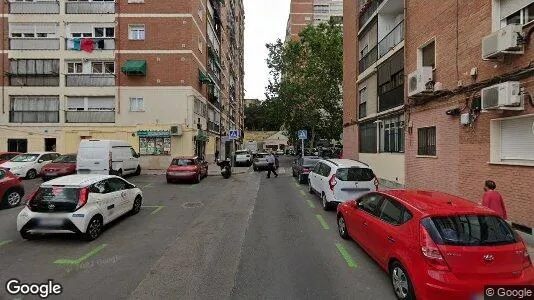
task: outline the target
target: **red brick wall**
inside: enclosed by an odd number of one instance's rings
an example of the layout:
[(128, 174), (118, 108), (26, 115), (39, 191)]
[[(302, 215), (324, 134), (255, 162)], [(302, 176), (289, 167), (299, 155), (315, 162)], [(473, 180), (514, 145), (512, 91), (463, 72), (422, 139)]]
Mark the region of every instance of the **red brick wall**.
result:
[[(479, 202), (483, 193), (483, 184), (486, 179), (496, 180), (498, 190), (503, 194), (511, 221), (534, 228), (533, 208), (534, 198), (531, 191), (532, 187), (531, 180), (534, 176), (534, 167), (494, 165), (488, 163), (490, 159), (490, 119), (534, 113), (534, 108), (527, 103), (525, 112), (494, 112), (482, 113), (475, 122), (473, 130), (460, 125), (459, 117), (446, 116), (445, 111), (454, 107), (463, 107), (470, 94), (462, 94), (448, 99), (442, 98), (420, 107), (410, 109), (410, 116), (406, 123), (412, 128), (412, 133), (406, 133), (406, 187), (411, 188), (422, 188), (445, 191)], [(456, 0), (442, 0), (430, 6), (420, 1), (407, 0), (405, 45), (406, 49), (406, 75), (417, 69), (417, 48), (434, 37), (436, 41), (436, 63), (435, 80), (443, 83), (443, 89), (454, 90), (459, 79), (464, 86), (494, 77), (528, 65), (534, 58), (533, 46), (527, 47), (525, 55), (515, 56), (508, 56), (502, 61), (482, 61), (481, 56), (481, 39), (491, 33), (491, 9), (492, 1), (482, 0), (460, 1), (458, 36), (458, 50), (456, 50)], [(417, 158), (417, 128), (433, 125), (437, 126), (437, 158)], [(521, 81), (526, 90), (534, 95), (534, 77)], [(478, 70), (478, 78), (472, 79), (469, 72), (475, 66)], [(458, 61), (458, 73), (455, 67)], [(530, 27), (523, 30), (529, 31)]]
[(161, 14), (166, 13), (189, 13), (193, 12), (196, 13), (197, 5), (201, 4), (199, 0), (173, 0), (171, 5), (169, 1), (153, 0), (144, 0), (144, 3), (128, 3), (128, 0), (120, 0), (120, 8), (119, 6), (120, 13), (133, 13), (137, 14), (142, 13), (157, 13)]

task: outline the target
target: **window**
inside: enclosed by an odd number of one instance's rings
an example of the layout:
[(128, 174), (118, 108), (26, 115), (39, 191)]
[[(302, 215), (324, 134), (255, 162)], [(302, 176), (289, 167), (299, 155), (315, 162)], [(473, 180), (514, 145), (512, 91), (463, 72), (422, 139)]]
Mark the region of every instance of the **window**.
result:
[(79, 62), (69, 62), (71, 63), (67, 63), (67, 73), (70, 74), (79, 74), (83, 73), (83, 63)]
[(203, 53), (203, 42), (201, 37), (199, 35), (198, 40), (198, 48), (201, 53)]
[(365, 87), (359, 91), (359, 118), (363, 118), (367, 116), (367, 88)]
[(59, 96), (31, 96), (12, 96), (10, 99), (11, 104), (10, 117), (10, 123), (59, 123)]
[(524, 25), (534, 21), (534, 2), (527, 0), (521, 0), (517, 1), (511, 0), (500, 0), (500, 26), (501, 28), (511, 24)]
[(359, 147), (361, 153), (376, 153), (377, 151), (376, 147), (377, 141), (376, 123), (372, 122), (364, 123), (359, 126)]
[(138, 157), (138, 155), (136, 151), (132, 148), (130, 148), (132, 157)]
[(420, 48), (420, 50), (422, 66), (431, 66), (434, 70), (435, 68), (435, 41), (433, 41), (428, 44)]
[(353, 168), (341, 168), (337, 170), (336, 177), (341, 181), (369, 181), (374, 180), (376, 176), (372, 170), (367, 168), (351, 167)]
[(382, 120), (380, 127), (380, 152), (385, 152), (404, 153), (404, 115), (400, 115), (394, 117)]
[(129, 39), (132, 40), (145, 40), (145, 25), (129, 25)]
[(27, 152), (27, 139), (9, 139), (7, 140), (8, 148), (8, 152), (19, 152), (23, 153)]
[(410, 218), (405, 217), (405, 213), (409, 215), (404, 207), (395, 201), (391, 199), (386, 198), (382, 203), (380, 210), (380, 219), (384, 221), (393, 225), (400, 225), (406, 222)]
[(144, 0), (128, 0), (128, 3), (144, 3)]
[(133, 112), (143, 112), (145, 111), (144, 104), (144, 98), (140, 97), (130, 97), (130, 111)]
[(364, 211), (370, 214), (378, 217), (378, 209), (383, 199), (379, 194), (367, 194), (359, 199), (358, 202), (358, 206)]
[(119, 178), (111, 178), (107, 180), (107, 185), (109, 185), (109, 188), (110, 192), (116, 192), (124, 190), (127, 188), (127, 185), (125, 181)]
[(330, 174), (332, 168), (329, 166), (325, 164), (322, 165), (324, 166), (322, 166), (320, 175), (322, 175), (324, 177), (328, 177)]
[(525, 164), (530, 165), (534, 164), (534, 151), (532, 150), (534, 146), (533, 131), (534, 133), (534, 115), (530, 115), (525, 117), (513, 118), (508, 118), (497, 120), (492, 120), (490, 130), (491, 156), (490, 161), (495, 162), (521, 164)]
[(71, 96), (67, 97), (66, 106), (68, 111), (115, 111), (115, 98), (112, 96), (107, 96), (85, 97), (74, 97)]
[(9, 61), (10, 67), (9, 74), (10, 86), (59, 86), (59, 59), (13, 59)]
[(418, 155), (427, 156), (436, 156), (436, 127), (418, 128)]
[(95, 27), (94, 30), (94, 37), (98, 37), (113, 38), (115, 35), (115, 29), (112, 27)]
[(13, 38), (38, 38), (42, 39), (47, 38), (55, 38), (59, 27), (56, 23), (10, 23), (9, 30), (10, 36)]
[(83, 38), (92, 37), (92, 33), (88, 32), (84, 32), (86, 33), (71, 33), (71, 36), (74, 38)]
[(92, 69), (92, 73), (95, 74), (114, 74), (115, 72), (115, 67), (114, 62), (93, 62), (91, 63)]

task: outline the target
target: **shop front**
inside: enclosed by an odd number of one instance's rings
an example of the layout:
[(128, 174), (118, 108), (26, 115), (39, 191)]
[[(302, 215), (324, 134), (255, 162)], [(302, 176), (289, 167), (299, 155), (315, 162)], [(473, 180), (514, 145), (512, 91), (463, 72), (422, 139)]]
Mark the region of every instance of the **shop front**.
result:
[(143, 130), (136, 132), (139, 140), (139, 147), (138, 151), (141, 157), (141, 167), (147, 169), (158, 169), (165, 168), (170, 163), (172, 152), (170, 131), (164, 130)]

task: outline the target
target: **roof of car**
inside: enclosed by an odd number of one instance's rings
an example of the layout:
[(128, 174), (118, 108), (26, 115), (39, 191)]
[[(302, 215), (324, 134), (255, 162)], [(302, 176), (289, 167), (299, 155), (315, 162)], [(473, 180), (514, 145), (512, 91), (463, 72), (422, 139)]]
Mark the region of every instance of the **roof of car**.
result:
[(62, 177), (57, 178), (43, 183), (41, 186), (45, 187), (50, 186), (60, 185), (73, 186), (86, 186), (108, 178), (113, 178), (118, 177), (111, 175), (89, 174), (78, 174), (74, 175), (70, 175)]
[(367, 168), (370, 166), (369, 165), (359, 161), (348, 159), (327, 159), (326, 161), (330, 162), (339, 167), (354, 167)]
[(31, 152), (23, 153), (21, 154), (35, 155), (50, 154), (60, 154), (56, 152), (41, 152), (35, 151), (37, 152)]
[(174, 159), (196, 159), (199, 157), (197, 156), (180, 156), (173, 158)]
[(421, 213), (431, 215), (444, 215), (468, 213), (481, 214), (495, 214), (495, 212), (481, 205), (463, 198), (442, 192), (425, 190), (388, 190), (380, 192), (402, 201), (408, 206), (410, 206), (420, 211)]

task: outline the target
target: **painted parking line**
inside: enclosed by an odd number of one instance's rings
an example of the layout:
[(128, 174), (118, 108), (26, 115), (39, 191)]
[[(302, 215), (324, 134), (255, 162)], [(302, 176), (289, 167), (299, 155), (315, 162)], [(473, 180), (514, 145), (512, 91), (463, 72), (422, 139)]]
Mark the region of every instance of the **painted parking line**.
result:
[(65, 265), (78, 265), (84, 261), (95, 255), (105, 248), (108, 244), (102, 244), (84, 255), (76, 259), (59, 259), (54, 262), (54, 264)]
[(336, 243), (336, 246), (339, 252), (344, 259), (347, 264), (350, 268), (357, 268), (357, 264), (356, 263), (353, 259), (352, 257), (344, 247), (342, 244), (338, 243)]
[(140, 206), (143, 208), (155, 208), (154, 212), (153, 210), (151, 214), (152, 215), (153, 215), (157, 213), (166, 206)]
[(323, 228), (323, 229), (327, 230), (331, 229), (330, 228), (328, 224), (324, 219), (322, 215), (318, 214), (316, 214), (316, 217), (320, 223)]
[(300, 185), (295, 181), (294, 183), (297, 188), (300, 188)]
[(147, 188), (152, 187), (152, 183), (150, 183), (146, 185), (141, 188)]
[(312, 208), (315, 208), (315, 205), (312, 201), (308, 199), (307, 201), (308, 205)]
[(8, 244), (12, 242), (12, 240), (3, 240), (5, 241), (0, 241), (0, 247), (1, 247)]
[(306, 196), (306, 192), (303, 191), (305, 190), (300, 190), (300, 192), (302, 196)]

